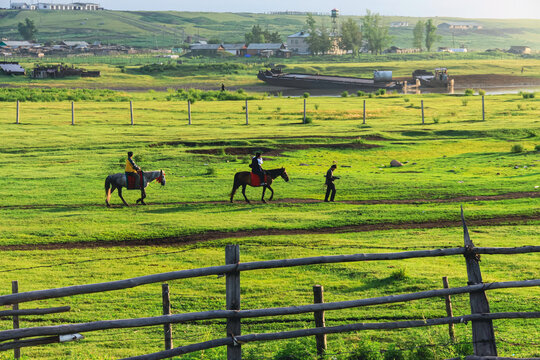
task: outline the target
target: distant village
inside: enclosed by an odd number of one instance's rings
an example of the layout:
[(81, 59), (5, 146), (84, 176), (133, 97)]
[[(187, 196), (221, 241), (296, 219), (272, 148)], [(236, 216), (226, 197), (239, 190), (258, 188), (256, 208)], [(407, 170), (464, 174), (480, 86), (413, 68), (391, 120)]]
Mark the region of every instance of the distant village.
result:
[(56, 3), (42, 3), (40, 2), (36, 4), (30, 3), (20, 2), (10, 3), (10, 9), (15, 10), (56, 10), (65, 11), (69, 10), (82, 11), (91, 11), (104, 10), (99, 4), (93, 3), (86, 3), (78, 2), (66, 4)]

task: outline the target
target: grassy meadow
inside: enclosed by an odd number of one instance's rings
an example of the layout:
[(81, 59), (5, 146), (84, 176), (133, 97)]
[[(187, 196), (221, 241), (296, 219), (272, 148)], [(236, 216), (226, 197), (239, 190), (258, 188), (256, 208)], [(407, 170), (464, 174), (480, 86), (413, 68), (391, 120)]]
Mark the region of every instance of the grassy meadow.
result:
[[(10, 280), (19, 280), (22, 291), (105, 281), (168, 271), (224, 264), (224, 245), (239, 243), (242, 261), (372, 252), (387, 252), (459, 246), (463, 243), (458, 221), (461, 204), (469, 221), (485, 221), (469, 228), (476, 246), (507, 246), (538, 245), (540, 219), (538, 195), (540, 183), (540, 99), (511, 95), (486, 96), (486, 121), (482, 121), (480, 96), (440, 95), (393, 95), (343, 98), (311, 97), (306, 100), (310, 124), (302, 124), (303, 101), (299, 98), (263, 97), (249, 102), (250, 124), (245, 125), (244, 101), (196, 101), (192, 106), (192, 125), (188, 125), (186, 102), (164, 100), (168, 93), (144, 92), (128, 94), (134, 102), (134, 126), (130, 125), (129, 102), (76, 101), (75, 125), (71, 126), (71, 102), (25, 102), (20, 105), (20, 124), (15, 124), (15, 103), (6, 101), (0, 109), (1, 154), (0, 170), (4, 175), (0, 208), (0, 271), (4, 276), (0, 293), (10, 293)], [(325, 301), (338, 301), (441, 288), (441, 276), (449, 276), (451, 286), (466, 285), (465, 263), (461, 257), (304, 267), (242, 274), (242, 309), (311, 303), (311, 285), (325, 285)], [(160, 315), (161, 307), (159, 284), (122, 291), (30, 303), (20, 307), (72, 305), (72, 312), (39, 318), (23, 318), (22, 326), (30, 326)], [(28, 358), (63, 359), (110, 359), (162, 350), (162, 326), (144, 329), (88, 333), (82, 342), (23, 349)], [(393, 343), (405, 352), (422, 345), (435, 350), (441, 360), (463, 352), (448, 344), (446, 326), (421, 329), (359, 333), (329, 337), (329, 353), (349, 352), (360, 339), (372, 339), (386, 349)], [(135, 151), (137, 163), (145, 170), (165, 170), (167, 186), (152, 183), (147, 189), (149, 206), (122, 207), (116, 193), (112, 197), (113, 208), (105, 208), (104, 179), (109, 174), (123, 171), (127, 150)], [(405, 320), (446, 316), (442, 298), (327, 313), (327, 326), (356, 322)], [(285, 167), (292, 181), (275, 180), (275, 203), (261, 204), (259, 189), (248, 188), (247, 194), (254, 204), (248, 206), (237, 192), (234, 204), (227, 203), (235, 172), (248, 170), (249, 158), (261, 149), (266, 169)], [(171, 282), (173, 313), (225, 308), (224, 277)], [(501, 356), (538, 356), (538, 320), (495, 321), (497, 343)], [(513, 256), (483, 256), (481, 265), (485, 282), (538, 278), (540, 260), (537, 254)], [(540, 298), (540, 289), (530, 288), (488, 292), (492, 311), (535, 311)], [(224, 336), (224, 324), (219, 321), (174, 326), (175, 346)], [(275, 320), (246, 321), (243, 334), (313, 327), (312, 316), (302, 315)], [(270, 359), (283, 349), (286, 341), (245, 345), (247, 359)], [(323, 175), (332, 163), (337, 163), (337, 203), (324, 203)], [(211, 231), (232, 232), (216, 240), (186, 243), (188, 236), (203, 235)], [(453, 298), (455, 315), (470, 313), (466, 295)], [(222, 359), (224, 348), (184, 357), (188, 359)], [(457, 326), (458, 342), (471, 342), (471, 324)], [(339, 230), (340, 226), (372, 226), (372, 231)], [(314, 339), (290, 342), (314, 351)], [(123, 196), (134, 205), (138, 191), (126, 191)], [(289, 235), (260, 236), (275, 230), (292, 231)], [(392, 158), (405, 163), (402, 167), (390, 168)], [(366, 124), (362, 123), (363, 99), (367, 104)], [(420, 100), (425, 106), (425, 124), (421, 122)], [(337, 227), (336, 232), (315, 233), (327, 227)], [(0, 321), (2, 330), (11, 327), (11, 320)], [(242, 237), (233, 236), (235, 231), (246, 231)], [(10, 359), (6, 351), (0, 359)], [(346, 353), (335, 357), (346, 360)]]

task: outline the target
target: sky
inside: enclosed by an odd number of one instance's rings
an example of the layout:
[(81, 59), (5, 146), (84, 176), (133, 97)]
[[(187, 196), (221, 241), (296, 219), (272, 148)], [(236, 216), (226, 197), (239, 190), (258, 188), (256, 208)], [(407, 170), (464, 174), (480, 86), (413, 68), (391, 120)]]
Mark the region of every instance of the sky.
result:
[[(366, 9), (385, 15), (423, 17), (433, 17), (437, 16), (446, 17), (477, 18), (517, 18), (540, 19), (540, 0), (378, 0), (374, 1), (358, 0), (265, 0), (201, 0), (197, 1), (177, 0), (86, 0), (98, 3), (107, 9), (116, 10), (167, 10), (217, 12), (262, 12), (281, 11), (328, 12), (333, 8), (338, 8), (343, 15), (363, 15)], [(0, 6), (9, 7), (9, 0), (0, 0)], [(46, 0), (50, 2), (67, 3), (72, 1), (66, 0)], [(25, 0), (28, 2), (38, 2), (38, 0)], [(24, 0), (11, 0), (16, 3)]]

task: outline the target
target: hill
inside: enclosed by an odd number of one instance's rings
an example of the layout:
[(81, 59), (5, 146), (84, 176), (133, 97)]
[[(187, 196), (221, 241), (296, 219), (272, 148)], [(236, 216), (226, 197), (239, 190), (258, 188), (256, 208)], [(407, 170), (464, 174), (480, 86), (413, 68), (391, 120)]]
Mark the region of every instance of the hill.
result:
[[(179, 45), (189, 38), (195, 40), (199, 38), (208, 39), (215, 39), (225, 42), (243, 42), (245, 33), (253, 26), (257, 24), (272, 31), (278, 31), (285, 42), (287, 36), (302, 29), (305, 21), (305, 15), (238, 13), (216, 13), (167, 11), (163, 12), (139, 11), (101, 11), (97, 12), (77, 11), (47, 12), (34, 11), (0, 10), (0, 33), (2, 38), (20, 39), (16, 25), (27, 17), (34, 20), (39, 30), (38, 38), (39, 42), (69, 40), (100, 41), (104, 43), (116, 43), (139, 47), (171, 47)], [(483, 28), (475, 30), (438, 31), (441, 37), (436, 46), (458, 47), (462, 44), (473, 50), (484, 50), (490, 48), (508, 48), (512, 45), (527, 45), (536, 50), (540, 49), (540, 24), (539, 20), (513, 19), (509, 20), (495, 19), (463, 19), (439, 17), (435, 19), (435, 23), (463, 21), (479, 24)], [(421, 18), (401, 17), (384, 17), (386, 23), (399, 21), (409, 23), (408, 27), (391, 28), (390, 32), (393, 37), (393, 45), (401, 47), (411, 47), (413, 25)], [(330, 17), (316, 16), (317, 22), (329, 24)], [(359, 21), (362, 17), (352, 16)]]

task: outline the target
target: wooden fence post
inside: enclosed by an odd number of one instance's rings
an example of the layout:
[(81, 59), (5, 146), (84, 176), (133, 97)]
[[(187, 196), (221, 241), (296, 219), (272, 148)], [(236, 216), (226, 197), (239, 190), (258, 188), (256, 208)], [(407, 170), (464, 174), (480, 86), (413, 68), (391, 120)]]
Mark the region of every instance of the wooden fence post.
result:
[[(445, 298), (446, 310), (448, 318), (449, 317), (453, 317), (453, 312), (451, 300), (450, 295), (446, 295)], [(450, 339), (454, 344), (456, 340), (454, 324), (452, 323), (450, 324), (449, 325), (449, 333)], [(443, 283), (443, 287), (448, 290), (449, 286), (448, 277), (447, 278), (446, 276), (442, 278)]]
[[(162, 286), (162, 295), (163, 315), (170, 315), (171, 313), (170, 296), (169, 285), (165, 282)], [(172, 326), (169, 322), (168, 324), (164, 324), (164, 332), (165, 350), (169, 350), (173, 348), (172, 333)]]
[(248, 105), (248, 101), (246, 98), (245, 103), (245, 109), (246, 121), (246, 125), (249, 125), (249, 116)]
[(72, 101), (71, 107), (72, 119), (71, 124), (74, 125), (74, 102)]
[(425, 101), (421, 100), (421, 106), (422, 120), (422, 124), (426, 123), (425, 122), (424, 111), (424, 102)]
[[(240, 310), (240, 272), (236, 271), (226, 273), (226, 310)], [(235, 341), (236, 337), (237, 336), (241, 335), (241, 323), (240, 318), (227, 318), (227, 336), (232, 337), (235, 344), (227, 346), (227, 360), (241, 360), (242, 356), (241, 345)], [(240, 261), (240, 250), (238, 245), (227, 245), (225, 251), (226, 251), (225, 256), (226, 264), (238, 264)]]
[(188, 125), (191, 125), (191, 103), (189, 99), (188, 102)]
[(130, 111), (131, 121), (131, 125), (134, 125), (133, 107), (133, 104), (131, 100), (130, 102)]
[[(19, 316), (17, 315), (13, 315), (13, 329), (19, 329)], [(12, 281), (12, 293), (18, 293), (18, 281)], [(14, 357), (15, 359), (19, 359), (21, 355), (20, 348), (14, 348)], [(13, 311), (14, 310), (19, 310), (19, 304), (15, 302), (12, 306)], [(19, 339), (15, 339), (16, 342)]]
[[(316, 341), (317, 353), (319, 357), (323, 356), (327, 349), (327, 339), (326, 334), (316, 335)], [(323, 286), (319, 285), (313, 285), (314, 302), (315, 304), (324, 303), (324, 290)], [(325, 327), (325, 315), (324, 311), (314, 311), (315, 327)]]
[(305, 97), (303, 100), (303, 122), (305, 125), (306, 121), (306, 101), (307, 101)]
[(16, 107), (16, 124), (19, 124), (19, 119), (20, 107), (19, 100), (17, 100)]
[(485, 106), (484, 95), (482, 95), (482, 120), (485, 121)]
[[(472, 335), (473, 339), (474, 355), (479, 356), (497, 356), (497, 351), (492, 320), (476, 320), (472, 322)], [(465, 222), (462, 206), (461, 215), (464, 232), (464, 243), (466, 250), (465, 255), (468, 279), (468, 285), (483, 284), (479, 263), (480, 257), (476, 252), (473, 244), (470, 238), (467, 226)], [(489, 304), (484, 290), (470, 293), (470, 300), (471, 314), (488, 313), (490, 312)]]
[(366, 124), (366, 101), (364, 98), (363, 103), (363, 124)]

